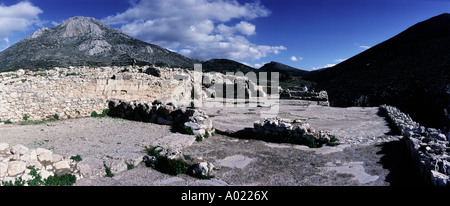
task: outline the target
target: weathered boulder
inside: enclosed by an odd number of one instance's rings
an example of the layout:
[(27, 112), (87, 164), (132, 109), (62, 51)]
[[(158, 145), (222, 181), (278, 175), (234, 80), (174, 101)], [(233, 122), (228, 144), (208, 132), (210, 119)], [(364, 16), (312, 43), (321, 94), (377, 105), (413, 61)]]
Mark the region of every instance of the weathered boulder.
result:
[(191, 175), (197, 177), (210, 177), (214, 176), (214, 165), (211, 163), (205, 162), (201, 162), (191, 166)]
[(4, 162), (0, 162), (0, 178), (2, 178), (6, 176), (8, 171), (8, 163)]
[(13, 177), (17, 176), (24, 173), (26, 169), (26, 163), (21, 161), (10, 161), (8, 165), (8, 176)]
[(5, 143), (0, 143), (0, 154), (3, 154), (8, 152), (9, 153), (10, 151), (9, 144)]
[(53, 166), (55, 170), (55, 174), (60, 175), (62, 175), (67, 174), (71, 172), (71, 169), (68, 161), (60, 161), (55, 163), (54, 162)]
[(12, 155), (13, 154), (16, 154), (21, 155), (27, 153), (29, 150), (29, 148), (23, 145), (19, 144), (17, 145), (12, 146), (10, 151)]
[(43, 152), (38, 155), (38, 159), (41, 164), (46, 165), (52, 164), (53, 158), (51, 153), (45, 152)]

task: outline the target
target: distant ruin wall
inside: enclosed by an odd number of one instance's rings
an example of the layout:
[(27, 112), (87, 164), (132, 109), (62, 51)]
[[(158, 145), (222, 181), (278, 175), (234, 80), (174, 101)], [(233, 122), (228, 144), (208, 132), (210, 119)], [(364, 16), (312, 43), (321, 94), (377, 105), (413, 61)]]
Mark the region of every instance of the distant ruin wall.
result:
[(305, 91), (295, 90), (284, 89), (280, 90), (280, 98), (283, 99), (296, 99), (313, 101), (317, 101), (319, 105), (326, 106), (330, 106), (327, 92), (325, 91), (316, 92), (314, 91)]
[(388, 119), (397, 129), (403, 135), (411, 156), (416, 165), (419, 169), (421, 175), (428, 184), (436, 186), (450, 186), (450, 152), (449, 137), (445, 135), (439, 130), (432, 128), (426, 128), (413, 121), (410, 116), (403, 113), (398, 109), (392, 106), (382, 105), (379, 109), (386, 114)]
[[(162, 68), (150, 66), (138, 67), (128, 67), (101, 67), (95, 68), (83, 67), (55, 68), (50, 70), (40, 71), (20, 70), (13, 72), (0, 73), (0, 121), (8, 121), (15, 122), (27, 120), (40, 120), (52, 118), (56, 115), (61, 119), (90, 116), (93, 111), (100, 113), (107, 107), (107, 99), (121, 99), (125, 101), (139, 100), (144, 103), (148, 103), (158, 99), (164, 99), (186, 105), (193, 99), (235, 98), (266, 97), (263, 87), (257, 85), (246, 77), (229, 75), (203, 73), (202, 75), (196, 75), (195, 71), (173, 68)], [(232, 88), (225, 91), (224, 88)], [(197, 80), (193, 78), (199, 76)]]
[(47, 119), (57, 114), (60, 118), (78, 117), (89, 116), (93, 111), (100, 112), (107, 108), (107, 99), (117, 98), (127, 100), (139, 100), (145, 102), (150, 102), (158, 98), (165, 98), (177, 100), (191, 98), (192, 85), (188, 74), (184, 75), (188, 77), (184, 80), (175, 80), (172, 78), (173, 74), (181, 71), (173, 69), (167, 69), (161, 77), (156, 77), (145, 73), (146, 67), (141, 68), (121, 67), (111, 67), (95, 68), (81, 67), (77, 68), (71, 67), (69, 68), (56, 68), (51, 70), (41, 71), (31, 71), (19, 70), (15, 72), (8, 72), (0, 73), (0, 118), (2, 122), (8, 120), (12, 122), (23, 121), (25, 116), (30, 120), (38, 120)]

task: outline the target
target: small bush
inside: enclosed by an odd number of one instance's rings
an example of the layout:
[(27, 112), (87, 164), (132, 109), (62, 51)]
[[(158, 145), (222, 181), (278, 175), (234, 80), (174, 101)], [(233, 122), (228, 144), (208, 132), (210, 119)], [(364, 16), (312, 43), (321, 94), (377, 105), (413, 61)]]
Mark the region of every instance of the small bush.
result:
[(338, 139), (333, 135), (330, 136), (330, 140), (327, 144), (327, 146), (336, 146), (340, 144)]
[(201, 135), (197, 135), (196, 138), (197, 143), (198, 142), (202, 142), (203, 141), (203, 137)]
[(205, 138), (209, 138), (210, 136), (209, 132), (207, 131), (206, 130), (204, 137)]
[(185, 131), (185, 133), (190, 135), (194, 135), (194, 133), (191, 127), (185, 127), (184, 125)]
[[(146, 147), (147, 154), (151, 156), (154, 156), (156, 159), (155, 163), (149, 166), (163, 173), (169, 174), (172, 175), (176, 175), (181, 174), (186, 172), (188, 168), (188, 163), (181, 159), (169, 159), (165, 156), (161, 156), (157, 150), (157, 148), (161, 148), (159, 147)], [(189, 156), (184, 155), (185, 159), (190, 159), (190, 156)]]
[(44, 185), (47, 186), (69, 186), (73, 185), (76, 181), (76, 177), (73, 175), (69, 174), (65, 174), (65, 175), (58, 176), (58, 175), (48, 177), (48, 178), (44, 180)]
[(23, 186), (25, 185), (25, 181), (21, 179), (23, 178), (20, 177), (18, 178), (16, 178), (14, 182), (10, 181), (2, 181), (2, 186)]
[(112, 173), (110, 168), (104, 163), (105, 170), (106, 174), (106, 177), (114, 177), (114, 174)]
[(23, 120), (26, 121), (28, 120), (30, 116), (26, 114), (23, 116)]
[(109, 109), (104, 109), (106, 110), (103, 110), (101, 114), (99, 114), (95, 111), (94, 111), (91, 113), (91, 117), (107, 117), (109, 112)]
[(311, 148), (319, 148), (320, 146), (320, 144), (319, 143), (315, 141), (315, 137), (310, 135), (304, 135), (301, 139), (300, 144), (305, 145)]
[(132, 164), (127, 163), (126, 166), (127, 164), (127, 170), (135, 169), (133, 168), (136, 167)]
[(157, 161), (155, 165), (155, 169), (161, 172), (171, 175), (176, 175), (184, 173), (186, 173), (187, 169), (188, 169), (188, 165), (185, 161), (178, 159), (168, 159), (165, 157), (161, 157), (157, 159)]
[(6, 124), (12, 124), (12, 121), (11, 120), (7, 120), (3, 122)]
[(60, 118), (58, 114), (54, 114), (53, 117), (54, 120), (59, 120), (59, 118)]
[(78, 155), (70, 157), (70, 159), (74, 160), (74, 161), (78, 162), (82, 161), (82, 159), (80, 155)]

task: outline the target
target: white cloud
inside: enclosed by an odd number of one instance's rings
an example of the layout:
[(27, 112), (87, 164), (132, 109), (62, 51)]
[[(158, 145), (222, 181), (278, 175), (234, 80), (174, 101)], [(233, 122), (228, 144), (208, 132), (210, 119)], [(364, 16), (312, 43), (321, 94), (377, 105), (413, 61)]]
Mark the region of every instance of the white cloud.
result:
[(366, 46), (362, 45), (360, 46), (359, 47), (359, 48), (366, 49), (372, 48), (370, 46)]
[[(238, 60), (257, 60), (271, 54), (278, 54), (287, 47), (281, 46), (276, 46), (258, 45), (249, 41), (246, 36), (256, 35), (256, 26), (247, 21), (262, 17), (266, 17), (271, 13), (259, 1), (242, 4), (235, 0), (142, 0), (135, 3), (123, 13), (107, 17), (103, 21), (108, 24), (119, 25), (124, 32), (139, 39), (167, 48), (171, 48), (179, 51), (190, 57), (207, 60), (213, 58), (228, 58)], [(240, 22), (233, 25), (229, 25), (231, 20), (236, 20)]]
[(296, 61), (300, 61), (304, 59), (303, 57), (297, 57), (293, 56), (289, 59), (291, 59), (291, 61), (298, 62)]
[(7, 6), (3, 4), (0, 4), (0, 37), (6, 37), (12, 33), (16, 32), (24, 31), (29, 27), (33, 25), (40, 24), (39, 17), (37, 16), (43, 12), (41, 9), (33, 5), (29, 1), (24, 1), (18, 3), (14, 5)]
[(254, 68), (260, 68), (269, 62), (264, 62), (260, 64), (258, 63), (254, 64)]
[(337, 59), (334, 61), (339, 63), (347, 60), (348, 59)]
[(335, 64), (327, 64), (321, 67), (313, 67), (309, 70), (316, 70), (325, 68), (329, 68), (337, 65)]

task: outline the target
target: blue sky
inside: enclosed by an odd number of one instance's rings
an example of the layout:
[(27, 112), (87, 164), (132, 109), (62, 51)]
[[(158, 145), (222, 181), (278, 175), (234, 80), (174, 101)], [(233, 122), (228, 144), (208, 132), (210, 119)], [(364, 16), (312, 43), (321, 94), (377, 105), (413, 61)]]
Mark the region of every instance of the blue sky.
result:
[(136, 38), (159, 45), (190, 57), (206, 60), (213, 58), (229, 58), (257, 68), (270, 61), (277, 61), (300, 69), (311, 70), (334, 65), (394, 36), (416, 23), (443, 13), (450, 13), (450, 0), (295, 0), (127, 0), (73, 0), (69, 1), (55, 0), (0, 0), (0, 51), (12, 45), (42, 27), (52, 27), (73, 16), (87, 16), (96, 18)]

